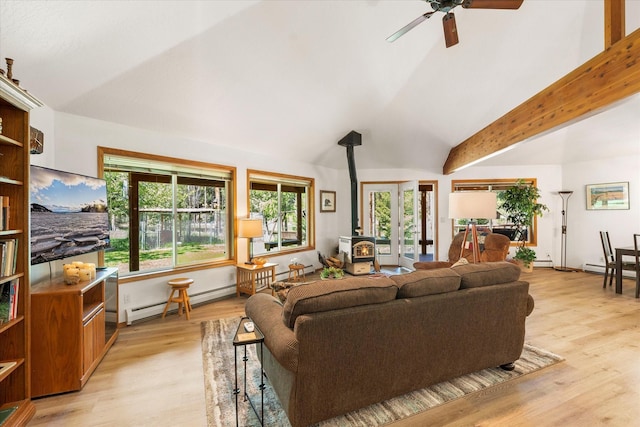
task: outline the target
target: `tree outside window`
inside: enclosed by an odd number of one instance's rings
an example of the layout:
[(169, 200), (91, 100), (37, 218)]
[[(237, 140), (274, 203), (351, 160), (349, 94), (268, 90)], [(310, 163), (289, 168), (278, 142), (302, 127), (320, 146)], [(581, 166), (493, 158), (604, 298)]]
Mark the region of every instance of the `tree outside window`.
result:
[(197, 174), (192, 162), (185, 162), (184, 166), (178, 166), (182, 161), (175, 159), (168, 163), (136, 157), (131, 152), (128, 156), (104, 154), (103, 175), (107, 183), (110, 224), (111, 248), (105, 252), (105, 265), (118, 267), (121, 275), (172, 269), (176, 267), (218, 262), (230, 259), (232, 252), (232, 214), (228, 208), (231, 195), (231, 173), (214, 168), (208, 169), (199, 164)]
[(299, 250), (311, 246), (311, 222), (309, 216), (310, 199), (313, 192), (313, 179), (289, 176), (256, 171), (248, 171), (249, 188), (249, 209), (251, 218), (261, 218), (263, 222), (263, 238), (253, 239), (253, 254), (271, 254), (286, 251)]
[[(513, 244), (523, 241), (530, 245), (535, 245), (537, 241), (537, 218), (534, 218), (532, 225), (524, 227), (519, 227), (509, 222), (506, 210), (502, 208), (502, 204), (500, 194), (520, 181), (528, 185), (536, 186), (538, 181), (534, 178), (527, 178), (523, 179), (493, 179), (465, 180), (452, 180), (452, 191), (492, 191), (497, 193), (498, 204), (497, 209), (497, 219), (488, 220), (484, 219), (478, 219), (477, 224), (491, 227), (493, 232), (503, 234), (509, 237)], [(454, 235), (466, 228), (469, 219), (454, 219), (453, 230)]]

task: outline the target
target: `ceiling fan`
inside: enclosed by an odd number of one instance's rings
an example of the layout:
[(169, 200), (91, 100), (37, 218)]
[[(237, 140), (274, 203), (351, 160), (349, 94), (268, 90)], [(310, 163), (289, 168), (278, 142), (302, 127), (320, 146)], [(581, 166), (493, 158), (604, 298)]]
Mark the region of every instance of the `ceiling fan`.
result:
[(397, 39), (422, 22), (430, 18), (434, 13), (439, 12), (445, 13), (443, 20), (445, 43), (447, 48), (457, 44), (459, 42), (454, 12), (450, 12), (459, 5), (465, 8), (492, 9), (518, 9), (524, 0), (423, 0), (429, 3), (433, 10), (425, 13), (387, 38), (387, 42), (392, 42)]

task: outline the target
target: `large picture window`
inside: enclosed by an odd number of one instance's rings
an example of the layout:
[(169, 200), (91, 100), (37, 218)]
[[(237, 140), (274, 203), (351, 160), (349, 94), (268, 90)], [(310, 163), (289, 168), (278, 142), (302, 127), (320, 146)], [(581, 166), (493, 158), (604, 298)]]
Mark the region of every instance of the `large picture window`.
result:
[(314, 180), (310, 178), (297, 177), (250, 170), (248, 174), (249, 192), (249, 209), (251, 218), (261, 218), (263, 222), (263, 238), (253, 239), (253, 254), (271, 254), (286, 251), (292, 251), (310, 248), (313, 244), (313, 231), (312, 200), (314, 192)]
[[(483, 179), (479, 180), (452, 180), (452, 191), (492, 191), (499, 193), (516, 184), (519, 179), (504, 179), (486, 180)], [(520, 236), (513, 224), (508, 223), (506, 214), (500, 205), (500, 198), (498, 195), (497, 219), (488, 220), (484, 219), (477, 219), (478, 226), (489, 226), (493, 232), (507, 235), (514, 244), (520, 240)], [(535, 246), (537, 242), (537, 218), (534, 217), (532, 227), (527, 227), (522, 231), (525, 235), (523, 240), (529, 245)], [(468, 219), (454, 219), (453, 229), (454, 235), (466, 228)], [(537, 186), (537, 180), (534, 178), (525, 178), (521, 180), (527, 184)]]
[(123, 276), (231, 260), (233, 253), (233, 222), (232, 201), (234, 168), (170, 158), (152, 157), (142, 154), (101, 148), (102, 174), (106, 181), (110, 221), (111, 249), (105, 252), (105, 265), (117, 267)]

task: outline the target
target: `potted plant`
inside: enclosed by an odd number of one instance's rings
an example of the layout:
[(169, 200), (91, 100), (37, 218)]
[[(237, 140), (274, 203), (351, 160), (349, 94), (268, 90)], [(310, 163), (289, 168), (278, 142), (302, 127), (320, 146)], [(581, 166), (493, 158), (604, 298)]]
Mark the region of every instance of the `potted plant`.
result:
[(524, 271), (531, 272), (533, 269), (533, 262), (536, 258), (536, 252), (532, 249), (528, 247), (524, 246), (519, 246), (516, 251), (514, 258), (521, 263), (521, 267)]
[(524, 271), (531, 271), (533, 266), (533, 262), (536, 258), (536, 254), (534, 250), (526, 246), (527, 242), (527, 230), (531, 230), (535, 216), (542, 216), (544, 211), (549, 211), (547, 206), (538, 202), (540, 195), (540, 190), (536, 187), (519, 178), (514, 185), (502, 192), (498, 193), (498, 198), (502, 202), (501, 207), (507, 215), (507, 221), (514, 225), (514, 234), (518, 241), (518, 246), (514, 255), (514, 259), (520, 262)]
[(321, 271), (320, 275), (321, 279), (340, 279), (344, 277), (344, 272), (341, 268), (333, 267), (326, 267)]

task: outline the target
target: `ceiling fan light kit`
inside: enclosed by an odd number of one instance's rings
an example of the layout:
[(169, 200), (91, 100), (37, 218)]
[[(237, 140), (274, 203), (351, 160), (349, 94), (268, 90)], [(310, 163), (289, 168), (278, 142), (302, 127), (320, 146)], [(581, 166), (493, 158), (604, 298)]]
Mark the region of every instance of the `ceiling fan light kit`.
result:
[(522, 4), (524, 0), (423, 0), (429, 3), (434, 12), (427, 12), (393, 34), (386, 39), (389, 42), (393, 42), (413, 28), (430, 17), (436, 12), (444, 12), (443, 23), (445, 41), (446, 48), (456, 45), (459, 41), (457, 28), (455, 20), (455, 15), (451, 12), (455, 7), (460, 6), (464, 8), (477, 9), (507, 9), (514, 10), (519, 8)]

